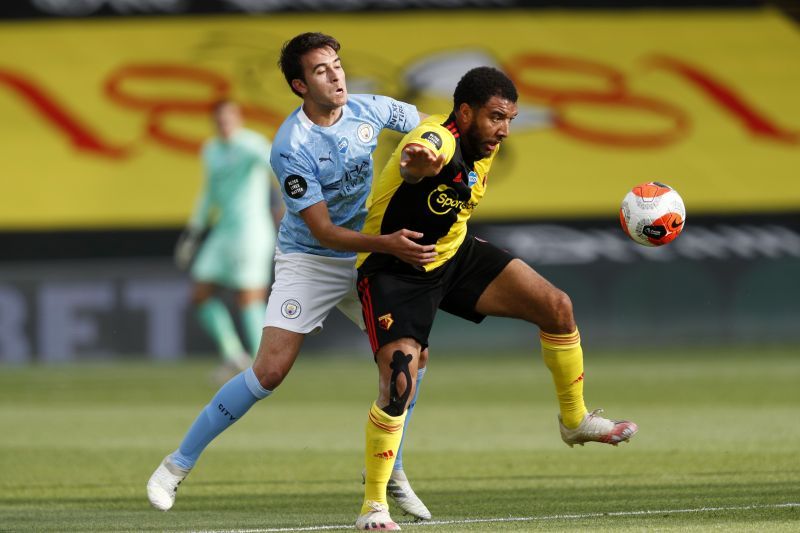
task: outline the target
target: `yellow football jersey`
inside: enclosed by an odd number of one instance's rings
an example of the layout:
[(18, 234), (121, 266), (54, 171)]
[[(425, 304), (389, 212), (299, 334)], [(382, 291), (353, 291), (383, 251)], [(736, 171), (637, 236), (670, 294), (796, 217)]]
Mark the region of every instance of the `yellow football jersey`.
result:
[[(489, 157), (473, 162), (466, 161), (461, 153), (460, 133), (456, 126), (455, 118), (452, 113), (449, 117), (438, 115), (429, 116), (420, 125), (405, 136), (374, 183), (367, 201), (368, 212), (363, 232), (367, 234), (390, 234), (403, 228), (423, 233), (424, 237), (417, 242), (421, 244), (436, 244), (437, 260), (425, 266), (425, 270), (432, 270), (442, 265), (454, 255), (466, 236), (466, 223), (485, 193), (489, 170), (499, 147)], [(424, 178), (416, 184), (406, 183), (401, 177), (399, 164), (403, 148), (410, 144), (418, 144), (445, 156), (445, 165), (438, 175)], [(377, 253), (359, 253), (356, 266), (368, 269), (379, 268), (384, 262), (395, 260), (390, 256)]]

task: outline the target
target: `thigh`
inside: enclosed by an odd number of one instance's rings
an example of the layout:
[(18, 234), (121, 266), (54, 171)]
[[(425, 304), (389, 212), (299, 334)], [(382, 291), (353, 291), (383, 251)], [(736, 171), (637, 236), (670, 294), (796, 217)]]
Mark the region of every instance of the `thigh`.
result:
[(333, 308), (352, 291), (354, 266), (354, 260), (334, 260), (303, 254), (277, 254), (275, 262), (275, 281), (272, 286), (268, 299), (265, 326), (272, 326), (299, 333), (317, 333), (322, 329), (324, 321)]
[(402, 339), (412, 339), (423, 348), (428, 347), (428, 338), (442, 294), (442, 284), (438, 277), (405, 275), (380, 271), (365, 276), (359, 275), (358, 282), (358, 290), (361, 301), (365, 325), (373, 352), (377, 353), (381, 347)]
[(449, 265), (442, 267), (448, 269), (445, 277), (446, 287), (446, 292), (440, 306), (442, 310), (468, 320), (478, 323), (484, 319), (487, 313), (481, 312), (477, 306), (479, 299), (486, 289), (504, 270), (514, 258), (507, 251), (500, 249), (485, 241), (468, 236)]
[(519, 318), (539, 325), (548, 324), (552, 317), (552, 311), (565, 296), (563, 292), (554, 286), (550, 282), (521, 260), (515, 258), (486, 288), (481, 295), (476, 305), (476, 311), (485, 315)]

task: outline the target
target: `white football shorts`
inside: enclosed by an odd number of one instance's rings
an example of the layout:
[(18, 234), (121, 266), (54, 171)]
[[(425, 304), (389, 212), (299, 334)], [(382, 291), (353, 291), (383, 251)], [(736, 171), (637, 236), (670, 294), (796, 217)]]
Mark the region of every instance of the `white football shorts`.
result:
[(275, 254), (275, 279), (269, 295), (264, 325), (276, 327), (297, 333), (314, 334), (322, 330), (323, 323), (333, 308), (337, 308), (361, 329), (365, 330), (360, 301), (356, 291), (357, 272), (355, 268), (355, 258), (334, 258), (302, 253), (282, 253), (276, 249)]

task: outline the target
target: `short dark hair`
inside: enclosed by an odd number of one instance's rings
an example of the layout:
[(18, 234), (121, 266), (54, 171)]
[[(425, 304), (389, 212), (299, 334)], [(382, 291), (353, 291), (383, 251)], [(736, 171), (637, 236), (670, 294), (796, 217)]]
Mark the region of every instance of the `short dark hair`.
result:
[(342, 45), (333, 37), (319, 32), (308, 32), (299, 35), (284, 43), (282, 47), (278, 64), (285, 77), (292, 91), (299, 96), (303, 96), (292, 87), (292, 80), (297, 79), (305, 81), (301, 60), (301, 57), (308, 52), (316, 49), (329, 47), (337, 53)]
[(461, 78), (456, 87), (453, 95), (454, 103), (454, 111), (458, 109), (463, 102), (475, 109), (480, 108), (488, 102), (491, 97), (498, 96), (515, 103), (518, 98), (517, 90), (509, 77), (499, 70), (492, 67), (484, 66), (471, 69)]

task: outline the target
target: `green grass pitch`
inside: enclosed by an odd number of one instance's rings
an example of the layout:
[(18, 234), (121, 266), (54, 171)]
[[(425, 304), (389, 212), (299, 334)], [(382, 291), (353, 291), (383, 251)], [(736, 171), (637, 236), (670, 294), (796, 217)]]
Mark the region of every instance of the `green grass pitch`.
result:
[[(586, 353), (586, 395), (589, 408), (604, 407), (608, 416), (630, 418), (641, 426), (633, 442), (615, 447), (597, 444), (570, 449), (559, 440), (553, 386), (539, 353), (468, 356), (434, 351), (406, 444), (405, 463), (409, 478), (434, 515), (435, 524), (402, 524), (407, 531), (800, 531), (800, 349), (763, 351), (739, 349), (642, 353), (618, 356)], [(128, 363), (0, 368), (0, 531), (46, 531), (333, 530), (351, 528), (360, 506), (363, 427), (377, 388), (376, 372), (369, 357), (302, 356), (281, 388), (213, 443), (180, 490), (174, 510), (164, 513), (149, 508), (144, 489), (149, 475), (165, 454), (175, 448), (193, 419), (217, 388), (209, 382), (213, 361), (174, 364)]]

